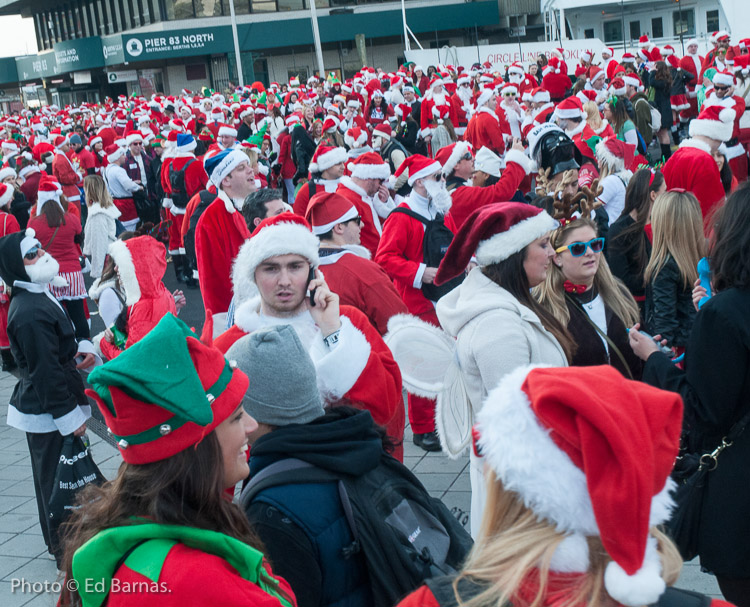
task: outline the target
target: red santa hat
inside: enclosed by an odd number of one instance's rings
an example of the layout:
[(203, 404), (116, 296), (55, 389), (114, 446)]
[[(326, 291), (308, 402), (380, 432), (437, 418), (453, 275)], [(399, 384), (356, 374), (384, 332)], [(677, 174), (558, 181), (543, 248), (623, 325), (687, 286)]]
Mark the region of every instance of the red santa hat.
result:
[(712, 83), (716, 86), (717, 85), (730, 87), (735, 85), (734, 75), (730, 72), (726, 70), (722, 70), (715, 73), (712, 79)]
[(367, 132), (359, 127), (353, 127), (346, 131), (344, 139), (346, 144), (350, 148), (360, 148), (367, 144), (368, 135)]
[(442, 165), (442, 173), (447, 176), (450, 175), (460, 160), (467, 154), (473, 156), (473, 151), (471, 145), (465, 141), (460, 141), (451, 144), (440, 149), (434, 158)]
[(5, 183), (0, 183), (0, 208), (4, 207), (13, 199), (14, 193), (14, 188)]
[(442, 168), (441, 164), (436, 160), (431, 159), (419, 154), (413, 154), (405, 159), (399, 166), (394, 173), (394, 177), (398, 179), (404, 172), (407, 172), (409, 185), (412, 187), (417, 179), (421, 179), (440, 172)]
[(322, 127), (323, 131), (326, 132), (333, 131), (337, 129), (340, 123), (339, 119), (335, 116), (330, 116), (329, 114), (323, 122)]
[(652, 59), (648, 50), (643, 48), (639, 48), (636, 52), (638, 56), (643, 61), (649, 61)]
[(433, 76), (433, 77), (429, 84), (429, 89), (430, 91), (434, 90), (437, 86), (442, 86), (444, 85), (444, 81), (440, 78), (436, 76)]
[(495, 94), (495, 88), (491, 85), (484, 85), (477, 93), (475, 99), (475, 108), (479, 109), (487, 103)]
[(550, 101), (550, 93), (542, 87), (537, 87), (530, 91), (530, 95), (531, 101), (538, 103), (546, 103)]
[(600, 141), (596, 146), (596, 158), (600, 166), (605, 163), (609, 166), (612, 172), (619, 172), (625, 170), (630, 170), (634, 157), (636, 146), (620, 140), (613, 136)]
[(603, 59), (606, 52), (611, 58), (614, 54), (614, 49), (611, 47), (605, 47), (601, 52)]
[(675, 54), (675, 50), (673, 46), (668, 44), (663, 47), (663, 48), (661, 52), (662, 56), (667, 57), (671, 56)]
[(580, 57), (581, 61), (588, 63), (590, 63), (593, 58), (594, 53), (590, 50), (584, 50), (583, 52), (582, 50)]
[(220, 107), (214, 107), (211, 112), (210, 117), (211, 121), (216, 122), (223, 121), (224, 119), (224, 113)]
[(345, 149), (341, 147), (336, 147), (321, 145), (316, 150), (308, 167), (310, 173), (320, 173), (340, 163), (346, 162), (347, 158), (347, 154)]
[(609, 91), (612, 95), (620, 96), (625, 95), (627, 90), (625, 82), (623, 78), (617, 77), (612, 80), (610, 84)]
[(558, 74), (561, 72), (561, 68), (562, 64), (560, 59), (557, 57), (551, 57), (546, 65), (542, 71), (543, 76), (545, 76), (553, 73)]
[(69, 141), (67, 137), (62, 135), (59, 135), (54, 138), (53, 143), (56, 149), (60, 149), (65, 145), (69, 143)]
[(43, 172), (39, 182), (36, 212), (37, 215), (41, 214), (43, 208), (46, 203), (53, 201), (57, 203), (60, 208), (62, 208), (60, 197), (62, 194), (62, 188), (59, 182), (53, 177)]
[(606, 78), (606, 73), (600, 67), (596, 66), (591, 66), (588, 71), (588, 80), (592, 85), (600, 78)]
[[(738, 45), (740, 49), (744, 50), (750, 47), (750, 38), (747, 38), (739, 40)], [(737, 56), (735, 56), (735, 61), (737, 60)]]
[(222, 124), (218, 130), (218, 136), (224, 136), (237, 137), (237, 130), (231, 126), (226, 124)]
[(125, 141), (128, 146), (133, 143), (139, 142), (143, 142), (143, 136), (141, 132), (133, 130), (129, 130), (125, 135)]
[(557, 227), (558, 222), (542, 209), (528, 204), (511, 202), (483, 206), (471, 213), (454, 237), (439, 267), (434, 283), (440, 285), (463, 273), (474, 255), (479, 266), (486, 266), (500, 262), (521, 251), (528, 245)]
[(735, 63), (733, 68), (734, 72), (740, 72), (746, 77), (750, 72), (750, 57), (749, 53), (744, 55), (739, 55), (735, 57)]
[(318, 248), (319, 240), (313, 233), (310, 226), (306, 220), (300, 216), (289, 212), (264, 219), (256, 228), (251, 238), (242, 245), (235, 261), (232, 274), (235, 284), (240, 280), (249, 280), (255, 283), (255, 269), (264, 261), (272, 257), (280, 255), (297, 254), (307, 259), (313, 268), (317, 268), (319, 264)]
[(697, 38), (692, 38), (688, 40), (685, 43), (686, 48), (693, 45), (698, 46), (699, 43)]
[(583, 110), (583, 105), (581, 101), (578, 97), (572, 96), (564, 99), (557, 105), (553, 113), (554, 116), (561, 119), (568, 119), (585, 118), (585, 114)]
[(718, 31), (713, 33), (710, 38), (711, 42), (715, 44), (721, 41), (728, 41), (730, 37), (728, 32), (723, 30)]
[(393, 132), (391, 126), (387, 122), (383, 122), (375, 127), (372, 132), (373, 137), (377, 136), (387, 140), (391, 139)]
[(651, 44), (648, 36), (646, 35), (641, 35), (639, 39), (638, 46), (641, 48), (648, 48)]
[(377, 152), (366, 152), (347, 164), (347, 167), (353, 177), (361, 179), (375, 179), (388, 180), (391, 174), (389, 165), (382, 158)]
[(627, 86), (632, 86), (639, 90), (641, 89), (642, 83), (639, 77), (635, 74), (626, 74), (622, 76), (623, 83)]
[(461, 73), (457, 78), (456, 82), (459, 86), (463, 84), (467, 84), (471, 83), (471, 78), (468, 74), (464, 73)]
[(565, 52), (563, 48), (555, 48), (551, 51), (551, 55), (561, 60), (564, 60), (564, 52)]
[(396, 105), (394, 109), (394, 114), (402, 119), (400, 125), (405, 125), (406, 118), (411, 114), (412, 109), (411, 105), (404, 103)]
[(673, 503), (669, 493), (675, 485), (669, 477), (678, 451), (683, 407), (680, 395), (654, 388), (644, 383), (627, 380), (609, 365), (594, 367), (546, 368), (522, 366), (504, 377), (486, 398), (474, 430), (475, 446), (506, 490), (514, 493), (540, 519), (548, 522), (565, 536), (550, 564), (555, 571), (559, 553), (560, 569), (567, 573), (586, 572), (590, 569), (588, 538), (597, 535), (611, 560), (604, 571), (604, 588), (617, 603), (633, 607), (656, 603), (665, 589), (656, 539), (650, 535), (649, 528), (668, 520)]
[(508, 68), (508, 72), (509, 74), (513, 74), (524, 75), (525, 71), (521, 64), (517, 62), (512, 63)]
[(581, 102), (583, 104), (589, 101), (595, 101), (597, 96), (597, 92), (593, 90), (581, 90), (575, 95)]
[(717, 141), (728, 141), (732, 136), (736, 111), (731, 107), (722, 103), (718, 103), (710, 104), (706, 103), (701, 110), (699, 116), (690, 122), (689, 133), (691, 137), (698, 136), (704, 136)]
[(100, 135), (93, 135), (95, 136), (91, 136), (88, 140), (88, 146), (92, 149), (98, 143), (102, 143), (103, 141)]
[(634, 55), (630, 53), (624, 53), (620, 61), (620, 63), (625, 64), (629, 63), (634, 64), (636, 63), (636, 59)]
[(111, 144), (105, 148), (105, 152), (107, 156), (108, 163), (113, 163), (125, 154), (125, 149), (117, 144)]
[(334, 193), (322, 192), (315, 195), (311, 198), (304, 218), (309, 222), (312, 227), (312, 233), (318, 236), (326, 233), (333, 229), (335, 225), (349, 221), (358, 217), (357, 210), (348, 199), (341, 195)]
[(518, 88), (515, 84), (509, 83), (503, 86), (500, 91), (503, 96), (518, 96)]

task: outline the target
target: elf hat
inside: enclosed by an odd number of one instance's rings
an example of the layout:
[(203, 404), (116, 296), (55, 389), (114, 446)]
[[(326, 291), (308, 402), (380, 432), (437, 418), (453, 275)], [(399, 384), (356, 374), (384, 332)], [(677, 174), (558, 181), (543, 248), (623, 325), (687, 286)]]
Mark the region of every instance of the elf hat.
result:
[(596, 158), (600, 166), (605, 163), (609, 166), (613, 173), (619, 172), (625, 170), (630, 170), (634, 157), (636, 146), (617, 139), (614, 135), (600, 141), (596, 146)]
[(341, 147), (334, 147), (322, 145), (316, 149), (308, 168), (311, 173), (321, 173), (330, 168), (347, 160), (347, 154), (345, 149)]
[(95, 400), (103, 415), (108, 428), (118, 442), (118, 448), (124, 460), (130, 464), (145, 464), (164, 460), (198, 443), (236, 410), (240, 404), (249, 384), (247, 376), (224, 358), (221, 352), (214, 347), (203, 344), (187, 325), (170, 313), (164, 316), (150, 332), (115, 358), (91, 372), (88, 379), (94, 389), (85, 392)]
[(328, 233), (335, 225), (349, 221), (358, 217), (358, 213), (355, 207), (344, 196), (334, 193), (322, 192), (312, 197), (306, 212), (305, 217), (312, 227), (312, 233), (317, 236)]
[(503, 160), (492, 151), (486, 147), (482, 147), (477, 153), (475, 159), (474, 167), (476, 171), (480, 171), (492, 176), (499, 177), (502, 175), (501, 171), (504, 165)]
[(176, 151), (179, 153), (187, 153), (191, 152), (197, 148), (197, 144), (192, 134), (188, 133), (185, 134), (181, 133), (176, 135)]
[(258, 225), (251, 238), (242, 245), (234, 262), (232, 272), (233, 281), (236, 285), (238, 281), (247, 280), (255, 282), (255, 269), (265, 260), (278, 255), (297, 254), (307, 259), (313, 268), (317, 268), (319, 264), (318, 248), (319, 240), (312, 232), (309, 224), (305, 219), (293, 213), (286, 212), (266, 219)]
[(442, 171), (444, 175), (449, 176), (452, 172), (460, 160), (468, 153), (473, 157), (473, 151), (471, 145), (467, 142), (463, 141), (459, 141), (450, 145), (441, 148), (435, 156), (435, 160), (439, 162), (442, 166)]
[(436, 160), (431, 159), (419, 154), (414, 154), (405, 159), (396, 170), (394, 174), (394, 178), (399, 178), (405, 172), (407, 172), (409, 185), (412, 187), (417, 179), (425, 178), (436, 173), (441, 172), (442, 168), (441, 164)]
[(561, 119), (574, 119), (578, 118), (585, 119), (585, 114), (583, 111), (583, 105), (581, 101), (578, 97), (572, 96), (562, 100), (556, 107), (553, 113), (554, 116)]
[(60, 197), (62, 194), (62, 188), (59, 182), (53, 177), (43, 172), (39, 182), (38, 190), (36, 214), (40, 215), (45, 204), (51, 201), (55, 202), (62, 208)]
[(735, 82), (734, 75), (730, 72), (726, 70), (717, 71), (712, 78), (712, 82), (714, 85), (725, 86), (729, 87), (734, 86)]
[(125, 149), (121, 147), (116, 144), (111, 144), (105, 148), (105, 152), (107, 156), (108, 163), (113, 163), (125, 154)]
[(350, 172), (352, 177), (363, 179), (374, 179), (387, 180), (391, 175), (389, 166), (377, 152), (366, 152), (347, 164), (347, 168)]
[(525, 203), (503, 202), (482, 207), (476, 210), (468, 217), (454, 237), (439, 267), (435, 280), (436, 285), (442, 284), (464, 272), (474, 254), (479, 266), (485, 266), (501, 262), (557, 227), (558, 222), (540, 208)]
[(390, 140), (392, 136), (393, 132), (391, 126), (387, 122), (383, 122), (375, 127), (372, 134), (374, 138), (374, 136), (378, 136), (386, 140)]
[(712, 105), (704, 104), (698, 117), (690, 122), (689, 133), (691, 137), (698, 136), (704, 136), (719, 141), (728, 141), (732, 136), (736, 112), (733, 108), (720, 103), (716, 103)]
[(204, 158), (204, 167), (212, 183), (219, 189), (221, 189), (221, 184), (224, 178), (231, 174), (239, 165), (245, 162), (249, 163), (249, 159), (247, 155), (240, 151), (235, 149), (227, 149), (219, 152), (208, 158)]
[(365, 146), (367, 143), (367, 132), (359, 127), (353, 127), (346, 131), (344, 139), (347, 146), (351, 148), (357, 148)]
[(218, 136), (224, 136), (237, 137), (237, 130), (231, 126), (226, 124), (222, 124), (218, 131)]
[(552, 559), (551, 569), (571, 573), (589, 571), (588, 537), (598, 536), (611, 559), (604, 573), (604, 586), (613, 599), (627, 607), (655, 603), (665, 589), (656, 539), (649, 535), (649, 528), (668, 520), (673, 502), (668, 494), (674, 485), (669, 477), (678, 449), (683, 406), (679, 395), (625, 379), (609, 365), (594, 367), (544, 368), (522, 367), (510, 373), (488, 394), (475, 426), (476, 447), (507, 490), (513, 492), (540, 518), (550, 522), (565, 537)]

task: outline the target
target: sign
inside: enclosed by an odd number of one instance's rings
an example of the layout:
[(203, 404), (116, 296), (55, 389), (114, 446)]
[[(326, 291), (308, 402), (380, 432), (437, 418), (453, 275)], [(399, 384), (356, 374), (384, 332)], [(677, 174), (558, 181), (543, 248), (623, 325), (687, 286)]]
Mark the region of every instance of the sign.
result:
[(99, 36), (72, 40), (55, 44), (53, 50), (42, 54), (19, 57), (15, 59), (18, 77), (20, 81), (51, 77), (72, 72), (86, 70), (104, 66), (101, 40)]
[(125, 70), (123, 71), (111, 71), (107, 73), (107, 79), (109, 83), (134, 82), (138, 80), (137, 70)]
[(220, 27), (210, 27), (191, 30), (176, 30), (165, 32), (142, 34), (132, 34), (122, 36), (122, 43), (125, 61), (142, 61), (180, 56), (184, 57), (228, 52), (232, 50), (232, 38), (229, 25)]
[(73, 84), (91, 84), (92, 80), (91, 71), (83, 71), (79, 72), (73, 72)]
[(510, 37), (526, 37), (526, 26), (518, 26), (516, 27), (509, 27), (509, 33)]
[(122, 36), (120, 34), (101, 38), (102, 49), (102, 53), (105, 65), (119, 65), (124, 63), (125, 61)]

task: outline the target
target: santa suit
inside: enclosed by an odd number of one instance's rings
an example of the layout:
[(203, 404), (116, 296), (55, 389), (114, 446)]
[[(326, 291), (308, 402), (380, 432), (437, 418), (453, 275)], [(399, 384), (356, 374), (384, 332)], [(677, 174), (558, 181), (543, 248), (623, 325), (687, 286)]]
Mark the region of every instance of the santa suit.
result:
[[(376, 423), (386, 427), (388, 435), (400, 442), (403, 438), (404, 422), (401, 374), (391, 352), (363, 313), (352, 306), (340, 305), (341, 325), (338, 344), (332, 349), (325, 345), (322, 334), (308, 310), (294, 317), (277, 318), (260, 314), (260, 298), (256, 297), (243, 303), (237, 308), (234, 318), (235, 324), (224, 333), (214, 340), (214, 346), (224, 353), (239, 339), (248, 334), (272, 325), (287, 324), (292, 326), (315, 364), (318, 388), (324, 401), (329, 404), (345, 399), (356, 406), (368, 410)], [(401, 446), (393, 455), (402, 460), (403, 453)]]
[(555, 108), (554, 103), (550, 102), (547, 102), (539, 108), (535, 110), (533, 110), (531, 116), (526, 116), (522, 124), (521, 130), (525, 138), (532, 129), (548, 121), (549, 117), (553, 113)]
[(109, 164), (105, 169), (103, 175), (113, 199), (115, 205), (121, 213), (120, 220), (126, 229), (133, 230), (139, 221), (136, 208), (133, 198), (133, 194), (142, 188), (139, 184), (135, 183), (127, 174), (124, 168), (116, 164)]
[(330, 193), (335, 192), (339, 184), (340, 179), (327, 180), (320, 178), (316, 178), (312, 180), (314, 187), (310, 185), (310, 182), (302, 185), (297, 192), (294, 198), (293, 209), (294, 213), (304, 217), (311, 197), (310, 189), (313, 188), (313, 195), (324, 191)]
[(610, 58), (604, 62), (604, 63), (601, 67), (605, 72), (608, 80), (611, 81), (614, 77), (615, 70), (618, 70), (619, 64), (614, 58)]
[[(522, 138), (521, 127), (524, 118), (522, 110), (513, 106), (506, 106), (504, 101), (499, 103), (496, 109), (496, 114), (500, 114), (501, 111), (505, 118), (505, 122), (509, 129), (508, 133), (511, 137), (520, 139)], [(504, 133), (502, 117), (501, 119), (500, 124)]]
[(421, 112), (420, 125), (422, 138), (430, 135), (433, 129), (438, 126), (437, 118), (433, 111), (436, 106), (448, 105), (449, 109), (448, 117), (454, 126), (457, 124), (458, 119), (455, 113), (455, 109), (451, 103), (448, 95), (444, 92), (439, 95), (434, 94), (424, 99), (421, 103)]
[(747, 152), (743, 144), (740, 140), (740, 124), (746, 109), (745, 99), (736, 94), (731, 97), (734, 102), (733, 108), (736, 112), (731, 140), (725, 143), (726, 149), (725, 154), (726, 159), (730, 166), (733, 176), (737, 179), (738, 183), (742, 183), (748, 179), (748, 159)]
[(450, 97), (450, 102), (454, 113), (456, 117), (456, 121), (454, 124), (454, 129), (458, 137), (463, 136), (467, 128), (470, 117), (470, 97), (466, 100), (462, 99), (457, 90), (457, 92)]
[(62, 192), (68, 200), (73, 206), (80, 207), (80, 191), (77, 185), (81, 180), (81, 176), (78, 172), (78, 167), (72, 163), (68, 156), (59, 150), (57, 150), (52, 164), (53, 174), (62, 186)]
[(350, 178), (345, 176), (341, 180), (335, 192), (343, 196), (354, 205), (361, 219), (361, 229), (360, 236), (361, 244), (374, 256), (377, 251), (382, 232), (382, 223), (393, 205), (391, 200), (385, 203), (380, 200), (377, 193), (372, 198)]
[(691, 118), (696, 117), (698, 112), (696, 86), (700, 84), (699, 76), (702, 71), (703, 56), (687, 54), (680, 60), (679, 65), (685, 73), (692, 75), (692, 78), (685, 83), (688, 100), (690, 108), (680, 112), (680, 117), (681, 121), (686, 122)]
[(491, 186), (483, 187), (469, 186), (462, 180), (451, 180), (448, 185), (449, 189), (455, 182), (458, 186), (451, 190), (452, 205), (446, 216), (446, 224), (454, 233), (459, 230), (472, 212), (481, 207), (493, 203), (510, 201), (531, 169), (531, 161), (521, 151), (510, 149), (505, 156), (506, 165), (498, 182)]
[(196, 159), (195, 155), (191, 152), (182, 152), (164, 160), (161, 169), (161, 185), (165, 195), (165, 207), (167, 211), (167, 218), (172, 222), (168, 229), (169, 239), (168, 249), (171, 255), (185, 254), (184, 244), (181, 235), (186, 208), (179, 208), (171, 203), (172, 192), (170, 178), (170, 172), (179, 171), (183, 169), (191, 159), (194, 160), (185, 171), (185, 186), (188, 201), (197, 193), (205, 188), (208, 182), (208, 177), (201, 161)]
[[(10, 345), (7, 333), (7, 327), (8, 313), (10, 304), (9, 293), (9, 287), (3, 284), (2, 280), (0, 280), (0, 349), (9, 349)], [(5, 212), (0, 211), (0, 237), (2, 237), (20, 231), (20, 227), (15, 217)]]
[(504, 138), (496, 112), (485, 105), (477, 110), (470, 120), (464, 136), (465, 141), (471, 144), (474, 150), (478, 150), (485, 146), (499, 156), (502, 156), (505, 150)]
[(542, 87), (550, 93), (551, 99), (563, 99), (566, 93), (571, 87), (571, 81), (566, 72), (562, 71), (559, 73), (551, 72), (544, 76), (542, 80)]
[(711, 154), (709, 146), (695, 139), (687, 139), (681, 143), (679, 148), (667, 161), (662, 170), (668, 189), (677, 188), (682, 188), (693, 193), (697, 198), (700, 204), (704, 222), (709, 218), (718, 204), (724, 199), (725, 195), (716, 163)]
[(208, 206), (197, 222), (195, 232), (195, 243), (198, 274), (205, 310), (217, 314), (227, 312), (232, 298), (231, 270), (233, 261), (242, 244), (251, 236), (242, 215), (236, 208), (225, 192), (219, 190), (217, 199)]

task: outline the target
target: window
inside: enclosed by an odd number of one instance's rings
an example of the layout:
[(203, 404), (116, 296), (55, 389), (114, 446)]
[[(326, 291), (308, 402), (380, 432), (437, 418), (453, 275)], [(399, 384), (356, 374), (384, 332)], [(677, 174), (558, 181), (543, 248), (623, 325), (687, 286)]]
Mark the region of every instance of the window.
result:
[(673, 11), (673, 21), (674, 35), (675, 37), (684, 36), (695, 36), (695, 14), (693, 9), (687, 9), (689, 10)]
[(593, 27), (592, 29), (585, 29), (584, 32), (584, 38), (587, 39), (593, 39), (595, 36)]
[[(284, 11), (303, 10), (305, 7), (304, 0), (278, 0), (278, 8), (279, 12)], [(258, 3), (254, 1), (253, 4), (253, 12), (256, 12), (255, 7)]]
[(651, 19), (652, 33), (652, 38), (662, 38), (664, 35), (663, 30), (663, 26), (662, 17), (656, 17)]
[(222, 16), (222, 5), (221, 0), (194, 0), (193, 3), (195, 15), (197, 17), (201, 17)]
[(638, 40), (641, 34), (640, 21), (631, 21), (629, 24), (629, 36), (631, 40)]
[(207, 80), (206, 63), (200, 63), (198, 64), (189, 64), (185, 66), (186, 74), (186, 79), (190, 81), (200, 80), (205, 81)]
[(165, 0), (165, 5), (167, 17), (168, 20), (190, 19), (194, 17), (193, 4), (192, 0)]
[(306, 83), (308, 78), (308, 67), (294, 67), (287, 69), (288, 76), (287, 81), (288, 83), (293, 77), (298, 77), (300, 83)]
[(618, 20), (616, 21), (603, 22), (604, 39), (605, 43), (609, 43), (623, 40), (622, 22)]
[(283, 10), (279, 7), (277, 10), (276, 0), (252, 0), (252, 13), (260, 13), (275, 12), (278, 10)]
[(708, 32), (712, 32), (720, 30), (719, 14), (719, 10), (710, 10), (706, 12), (706, 28)]

